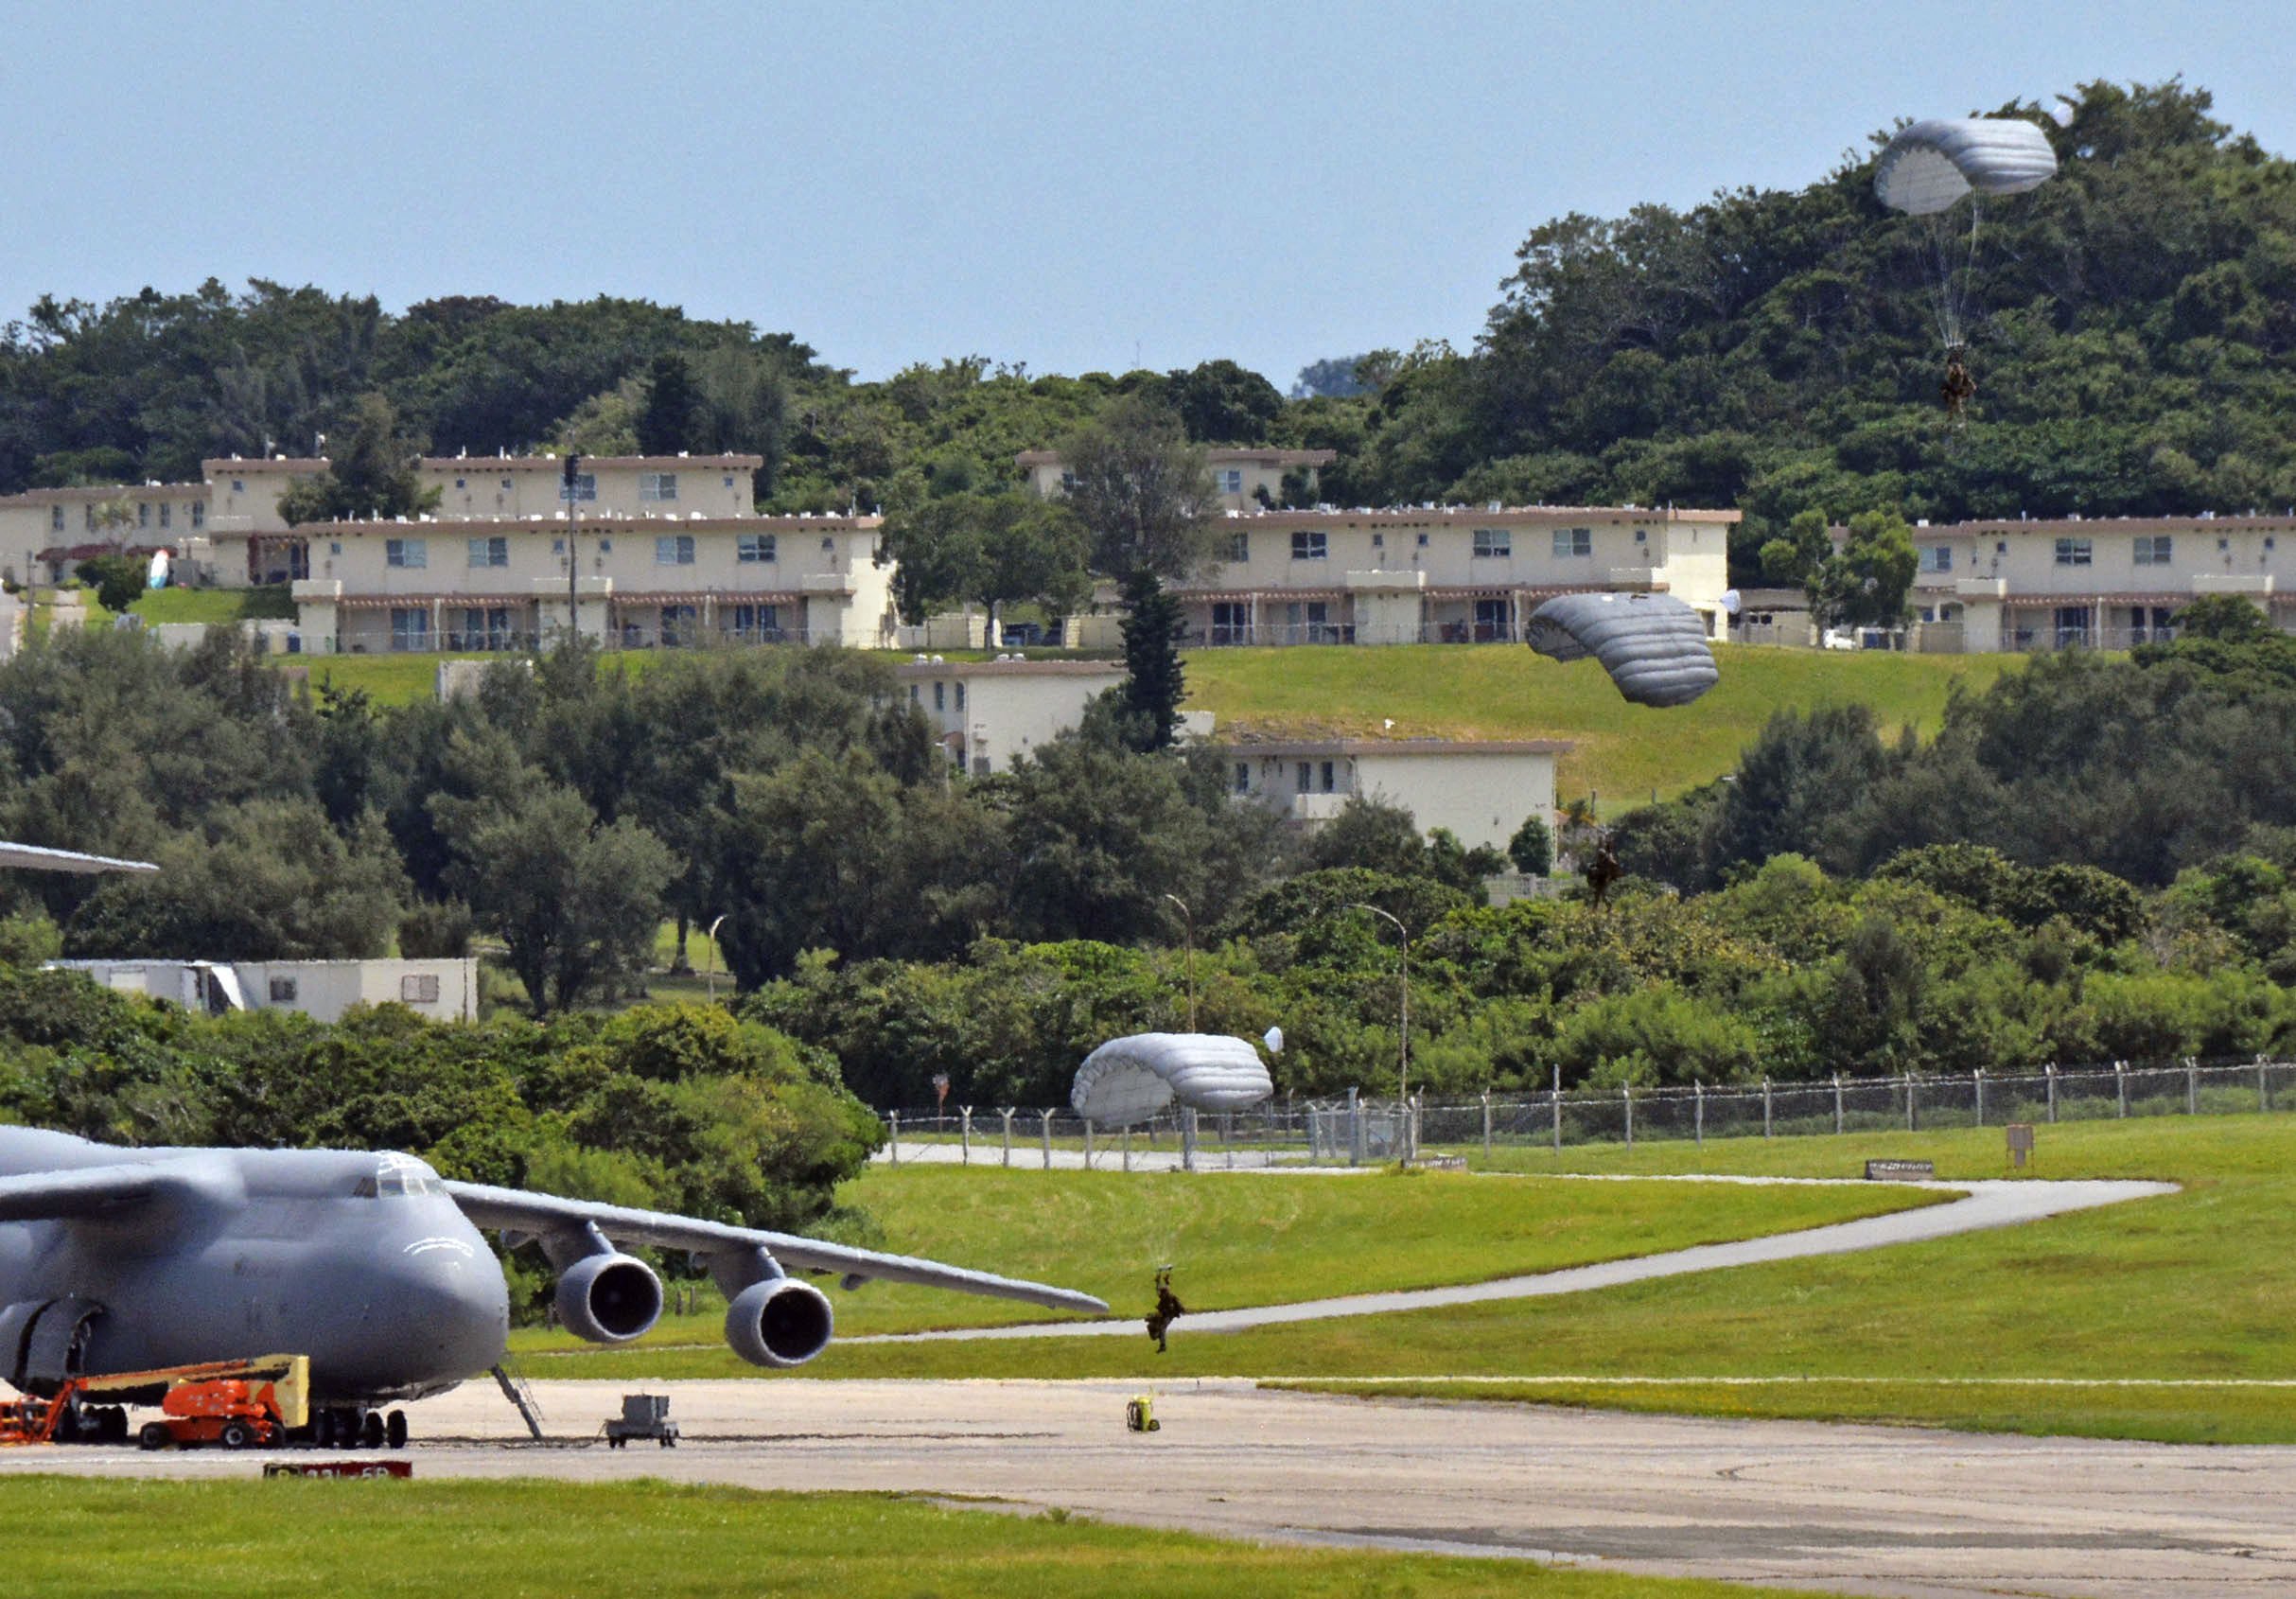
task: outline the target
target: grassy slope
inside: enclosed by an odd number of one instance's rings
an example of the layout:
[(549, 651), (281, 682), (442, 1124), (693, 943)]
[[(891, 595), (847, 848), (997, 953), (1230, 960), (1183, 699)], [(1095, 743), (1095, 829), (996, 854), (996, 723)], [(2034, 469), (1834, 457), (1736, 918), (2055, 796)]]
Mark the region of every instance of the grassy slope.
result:
[(1193, 653), (1186, 660), (1191, 707), (1214, 711), (1221, 726), (1281, 732), (1381, 736), (1383, 719), (1396, 723), (1384, 736), (1564, 738), (1578, 744), (1558, 773), (1558, 790), (1565, 798), (1593, 791), (1604, 797), (1604, 809), (1675, 792), (1722, 775), (1776, 710), (1856, 701), (1871, 705), (1884, 729), (1910, 724), (1924, 735), (1935, 733), (1953, 683), (1982, 691), (2014, 658), (2000, 656), (1927, 656), (1723, 646), (1720, 685), (1691, 707), (1661, 711), (1626, 704), (1592, 659), (1563, 666), (1517, 645), (1377, 647), (1374, 648), (1229, 649)]
[[(1859, 1255), (1789, 1262), (1550, 1299), (1189, 1338), (1184, 1321), (1161, 1360), (1143, 1340), (835, 1347), (804, 1371), (818, 1377), (1228, 1375), (1416, 1379), (1387, 1391), (1530, 1397), (1703, 1414), (1879, 1419), (2028, 1432), (2217, 1442), (2296, 1443), (2296, 1389), (2160, 1385), (2226, 1379), (2296, 1380), (2296, 1254), (2286, 1246), (2287, 1217), (2296, 1214), (2296, 1117), (2253, 1116), (2080, 1124), (2041, 1129), (2041, 1175), (2171, 1177), (2185, 1192), (2013, 1228)], [(1999, 1129), (1708, 1143), (1704, 1169), (1839, 1176), (1869, 1154), (1934, 1158), (1944, 1175), (2001, 1175)], [(1569, 1163), (1598, 1169), (1698, 1169), (1694, 1146), (1570, 1151)], [(2144, 1381), (2135, 1387), (1996, 1387), (1998, 1379)], [(1511, 1389), (1448, 1387), (1426, 1380), (1453, 1375), (1520, 1379)], [(1672, 1388), (1536, 1381), (1555, 1377), (1659, 1379)], [(638, 1374), (603, 1356), (584, 1375)], [(1696, 1378), (1771, 1379), (1751, 1386), (1696, 1383)], [(731, 1369), (695, 1354), (692, 1376)]]
[[(1885, 729), (1910, 724), (1925, 735), (1936, 730), (1952, 683), (1983, 689), (2014, 659), (2001, 656), (1958, 657), (1723, 648), (1721, 685), (1694, 706), (1661, 712), (1623, 703), (1592, 660), (1563, 666), (1516, 645), (1357, 648), (1228, 649), (1194, 652), (1186, 659), (1191, 708), (1213, 710), (1222, 727), (1276, 732), (1379, 733), (1384, 718), (1396, 721), (1390, 736), (1563, 737), (1579, 745), (1557, 777), (1565, 797), (1594, 791), (1606, 797), (1605, 809), (1691, 786), (1722, 774), (1777, 709), (1856, 701), (1872, 705)], [(431, 694), (437, 656), (322, 658), (312, 662), (313, 680), (364, 688), (379, 703), (407, 703)], [(632, 651), (621, 658), (640, 671), (655, 655)]]
[[(1808, 1226), (1927, 1201), (1919, 1190), (1516, 1183), (1436, 1173), (1341, 1177), (1256, 1174), (1187, 1176), (936, 1168), (874, 1168), (840, 1195), (879, 1220), (890, 1249), (1085, 1289), (1127, 1314), (1145, 1314), (1152, 1303), (1151, 1272), (1173, 1261), (1183, 1299), (1201, 1309), (1296, 1301), (1336, 1293), (1471, 1281)], [(846, 1334), (1045, 1320), (1034, 1306), (890, 1284), (835, 1296), (840, 1330)], [(618, 1361), (615, 1371), (644, 1369), (647, 1355), (596, 1355), (563, 1333), (520, 1333), (522, 1357), (554, 1348), (565, 1356), (532, 1367), (536, 1376), (588, 1375), (587, 1360)], [(720, 1303), (712, 1300), (689, 1318), (666, 1318), (655, 1343), (693, 1343), (729, 1377), (748, 1371), (717, 1344)]]
[(1527, 1563), (1271, 1547), (1053, 1517), (1014, 1518), (871, 1495), (789, 1495), (658, 1484), (584, 1485), (532, 1480), (398, 1484), (114, 1481), (33, 1476), (0, 1482), (0, 1516), (9, 1527), (7, 1592), (50, 1599), (165, 1598), (226, 1592), (256, 1599), (323, 1593), (530, 1599), (617, 1590), (686, 1599), (778, 1594), (835, 1594), (845, 1599), (930, 1594), (1100, 1598), (1113, 1592), (1228, 1598), (1240, 1591), (1308, 1595), (1419, 1594), (1431, 1598), (1522, 1592), (1560, 1599), (1627, 1599), (1628, 1594), (1712, 1599), (1777, 1590), (1539, 1568)]

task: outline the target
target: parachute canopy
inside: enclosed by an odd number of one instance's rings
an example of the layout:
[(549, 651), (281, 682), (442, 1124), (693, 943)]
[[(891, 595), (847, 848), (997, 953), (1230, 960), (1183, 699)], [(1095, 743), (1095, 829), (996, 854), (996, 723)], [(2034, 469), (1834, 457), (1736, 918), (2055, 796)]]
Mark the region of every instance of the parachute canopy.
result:
[(1972, 118), (1954, 120), (1933, 119), (1912, 123), (1892, 139), (1878, 160), (1874, 181), (1876, 196), (1888, 208), (1921, 217), (1943, 212), (1972, 192), (2002, 197), (2027, 192), (2048, 180), (2058, 170), (2054, 149), (2040, 125), (2017, 118)]
[(1526, 624), (1526, 641), (1536, 652), (1565, 662), (1594, 655), (1628, 701), (1656, 707), (1677, 706), (1693, 702), (1720, 679), (1700, 614), (1679, 598), (1658, 593), (1581, 593), (1555, 597), (1539, 606)]
[(1147, 1033), (1113, 1039), (1094, 1050), (1080, 1066), (1072, 1086), (1071, 1102), (1078, 1115), (1100, 1126), (1125, 1126), (1149, 1118), (1174, 1102), (1202, 1110), (1229, 1111), (1255, 1103), (1272, 1095), (1272, 1081), (1253, 1045), (1235, 1036), (1188, 1033)]

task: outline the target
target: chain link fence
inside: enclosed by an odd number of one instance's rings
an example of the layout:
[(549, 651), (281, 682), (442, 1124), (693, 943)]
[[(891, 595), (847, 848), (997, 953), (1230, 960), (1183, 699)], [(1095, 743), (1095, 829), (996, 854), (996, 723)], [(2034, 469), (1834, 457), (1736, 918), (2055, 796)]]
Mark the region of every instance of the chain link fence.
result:
[(2296, 1112), (2296, 1061), (2254, 1060), (2080, 1065), (2013, 1075), (1942, 1075), (1487, 1095), (1469, 1098), (1413, 1098), (1409, 1106), (1350, 1093), (1334, 1098), (1279, 1098), (1229, 1114), (1171, 1109), (1127, 1128), (1097, 1127), (1065, 1110), (960, 1106), (886, 1113), (885, 1160), (1101, 1169), (1217, 1169), (1375, 1165), (1409, 1156), (1459, 1158), (1475, 1167), (1524, 1150), (1750, 1137), (1784, 1137), (2067, 1122), (2146, 1116)]

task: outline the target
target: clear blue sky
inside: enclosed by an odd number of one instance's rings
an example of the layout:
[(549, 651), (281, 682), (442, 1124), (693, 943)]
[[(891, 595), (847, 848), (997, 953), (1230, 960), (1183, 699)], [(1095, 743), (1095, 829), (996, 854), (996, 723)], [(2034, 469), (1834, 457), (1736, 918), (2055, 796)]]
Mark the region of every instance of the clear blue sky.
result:
[(866, 377), (967, 352), (1060, 373), (1235, 358), (1287, 386), (1306, 361), (1432, 336), (1470, 344), (1530, 226), (1572, 209), (1609, 215), (1643, 199), (1689, 205), (1722, 186), (1800, 186), (1899, 114), (1954, 114), (2093, 79), (2184, 79), (2216, 92), (2218, 114), (2281, 154), (2296, 150), (2286, 0), (1884, 5), (1780, 0), (1739, 6), (1558, 0), (1516, 5), (942, 4), (438, 5), (149, 5), (0, 0), (1, 318), (47, 291), (88, 298), (259, 276), (377, 295), (393, 309), (437, 293), (490, 293), (520, 301), (630, 294), (793, 332)]

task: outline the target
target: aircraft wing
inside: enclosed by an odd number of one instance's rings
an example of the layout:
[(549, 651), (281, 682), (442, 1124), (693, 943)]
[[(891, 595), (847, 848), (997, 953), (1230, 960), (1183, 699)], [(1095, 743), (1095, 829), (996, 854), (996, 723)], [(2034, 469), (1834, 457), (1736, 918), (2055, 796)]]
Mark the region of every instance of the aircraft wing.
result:
[(448, 1182), (444, 1186), (471, 1221), (480, 1227), (538, 1236), (593, 1225), (616, 1243), (678, 1249), (704, 1256), (727, 1249), (762, 1249), (788, 1269), (836, 1273), (851, 1278), (892, 1281), (1024, 1301), (1053, 1309), (1105, 1315), (1106, 1302), (1082, 1292), (930, 1261), (670, 1214), (598, 1204), (488, 1186)]
[(0, 841), (0, 867), (79, 873), (120, 872), (155, 872), (160, 870), (155, 864), (90, 854), (75, 852)]
[(187, 1186), (185, 1174), (159, 1162), (86, 1167), (0, 1177), (0, 1222), (89, 1218), (117, 1213), (172, 1194)]

